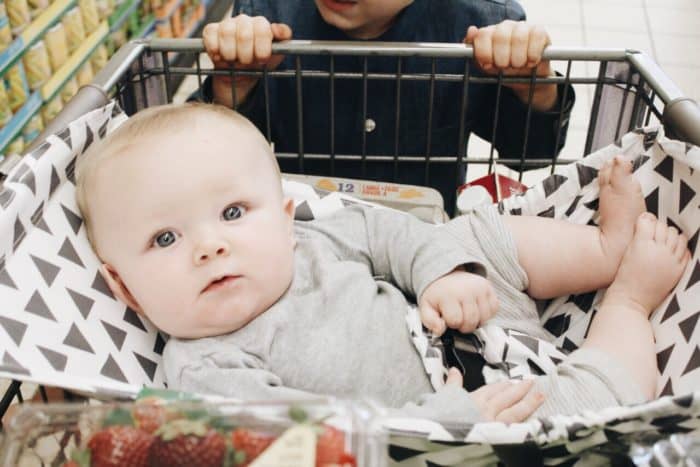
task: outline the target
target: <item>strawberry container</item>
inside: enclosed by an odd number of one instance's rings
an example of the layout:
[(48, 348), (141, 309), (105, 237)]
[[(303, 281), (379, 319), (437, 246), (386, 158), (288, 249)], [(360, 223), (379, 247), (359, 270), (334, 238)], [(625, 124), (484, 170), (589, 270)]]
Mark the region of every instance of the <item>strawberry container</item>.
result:
[(117, 466), (168, 466), (297, 467), (386, 466), (386, 439), (378, 422), (376, 409), (368, 404), (335, 400), (295, 403), (275, 402), (245, 403), (186, 401), (169, 401), (153, 397), (148, 397), (137, 402), (96, 404), (25, 404), (6, 426), (0, 456), (0, 466), (54, 466), (58, 467)]

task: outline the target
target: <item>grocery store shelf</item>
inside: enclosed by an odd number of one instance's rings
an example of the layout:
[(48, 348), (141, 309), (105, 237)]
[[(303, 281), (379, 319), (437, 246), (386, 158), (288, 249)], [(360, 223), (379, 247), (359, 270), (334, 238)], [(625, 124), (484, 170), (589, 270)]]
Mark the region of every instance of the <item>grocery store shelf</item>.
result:
[(168, 3), (157, 11), (156, 12), (156, 16), (157, 20), (168, 20), (179, 6), (182, 4), (182, 0), (170, 0)]
[(107, 21), (103, 21), (97, 29), (87, 37), (87, 38), (71, 56), (52, 76), (41, 88), (41, 94), (45, 102), (51, 100), (60, 90), (67, 80), (74, 75), (77, 70), (89, 57), (93, 52), (103, 41), (109, 32), (109, 27)]
[(21, 131), (27, 123), (36, 113), (40, 108), (42, 104), (42, 99), (40, 91), (36, 91), (31, 94), (23, 106), (14, 114), (12, 118), (5, 126), (0, 129), (0, 152), (4, 152), (5, 149), (9, 144)]
[(152, 33), (155, 29), (156, 21), (155, 17), (152, 15), (148, 15), (144, 20), (141, 28), (135, 33), (133, 38), (142, 38), (147, 36)]
[(12, 66), (33, 43), (48, 29), (58, 22), (66, 11), (71, 8), (76, 4), (76, 0), (56, 0), (52, 4), (21, 32), (19, 36), (0, 54), (0, 76), (4, 74), (8, 68)]

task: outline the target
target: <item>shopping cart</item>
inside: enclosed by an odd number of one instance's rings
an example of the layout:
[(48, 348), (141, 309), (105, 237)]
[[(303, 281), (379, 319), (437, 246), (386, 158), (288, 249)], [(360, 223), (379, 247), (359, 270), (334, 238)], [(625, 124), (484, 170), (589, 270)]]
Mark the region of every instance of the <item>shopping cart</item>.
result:
[[(371, 174), (373, 164), (391, 162), (396, 168), (394, 176), (402, 164), (420, 164), (426, 174), (437, 166), (446, 166), (455, 172), (455, 189), (463, 180), (463, 174), (479, 166), (491, 173), (496, 162), (517, 168), (521, 178), (523, 170), (547, 165), (549, 174), (589, 153), (619, 140), (625, 133), (649, 124), (662, 123), (667, 135), (700, 146), (700, 110), (695, 102), (684, 95), (652, 60), (641, 52), (621, 49), (590, 49), (549, 47), (543, 56), (552, 61), (561, 74), (555, 77), (540, 78), (533, 74), (528, 77), (485, 76), (470, 72), (471, 48), (463, 45), (438, 44), (360, 43), (296, 41), (274, 44), (273, 52), (293, 57), (296, 68), (289, 70), (208, 70), (201, 63), (202, 41), (197, 39), (175, 40), (154, 39), (134, 41), (121, 48), (96, 77), (90, 86), (83, 87), (36, 141), (30, 150), (40, 147), (49, 135), (63, 133), (68, 124), (89, 111), (100, 108), (115, 98), (128, 115), (146, 107), (171, 102), (175, 93), (174, 84), (191, 75), (201, 85), (207, 76), (218, 74), (234, 77), (238, 75), (255, 75), (261, 77), (260, 85), (266, 91), (272, 80), (291, 80), (296, 83), (299, 143), (295, 153), (276, 153), (280, 159), (297, 161), (300, 173), (309, 161), (326, 160), (331, 167), (344, 161), (357, 161), (365, 174)], [(469, 104), (468, 88), (472, 82), (496, 87), (497, 103), (504, 85), (510, 82), (537, 84), (548, 83), (562, 85), (565, 93), (572, 84), (577, 90), (590, 89), (592, 103), (585, 124), (585, 139), (570, 141), (562, 154), (555, 150), (548, 158), (528, 158), (526, 147), (532, 106), (528, 104), (528, 117), (523, 132), (525, 142), (518, 157), (498, 158), (493, 144), (479, 151), (472, 150), (467, 143), (468, 131), (464, 116)], [(365, 133), (358, 134), (360, 152), (351, 154), (339, 153), (334, 149), (334, 95), (337, 83), (350, 80), (362, 87), (366, 110), (367, 90), (375, 82), (394, 82), (396, 116), (400, 113), (401, 89), (409, 83), (423, 83), (429, 107), (425, 111), (425, 130), (428, 142), (433, 131), (435, 88), (443, 83), (460, 86), (463, 92), (459, 103), (459, 135), (450, 154), (431, 154), (429, 142), (425, 154), (401, 154), (398, 149), (402, 131), (397, 122), (393, 152), (378, 154), (367, 151)], [(329, 95), (330, 146), (323, 152), (304, 152), (304, 143), (302, 82), (327, 82)], [(363, 72), (335, 72), (334, 61), (344, 56), (358, 57), (363, 65)], [(21, 400), (20, 381), (13, 381), (0, 402), (0, 414), (4, 414), (13, 399)], [(402, 62), (417, 58), (426, 61), (428, 72), (402, 74)], [(195, 65), (192, 69), (170, 66), (172, 57), (177, 54), (196, 54)], [(327, 56), (328, 68), (323, 70), (307, 69), (303, 66), (305, 56)], [(373, 73), (371, 64), (377, 60), (394, 60), (396, 73)], [(462, 64), (463, 74), (446, 74), (438, 72), (441, 61), (456, 61)], [(0, 174), (8, 174), (21, 159), (9, 157), (0, 164)], [(271, 140), (271, 116), (268, 110), (263, 133)], [(566, 124), (567, 114), (562, 108), (557, 115), (558, 125)], [(493, 124), (493, 141), (499, 131), (496, 111)], [(96, 396), (114, 397), (114, 393), (104, 391)], [(586, 99), (580, 99), (578, 105), (586, 106)], [(39, 394), (47, 400), (42, 387)]]

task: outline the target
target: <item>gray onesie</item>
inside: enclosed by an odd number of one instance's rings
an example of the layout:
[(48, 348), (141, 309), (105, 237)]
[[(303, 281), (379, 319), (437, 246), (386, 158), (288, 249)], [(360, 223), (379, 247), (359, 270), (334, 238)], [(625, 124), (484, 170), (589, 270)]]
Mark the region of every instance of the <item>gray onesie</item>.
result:
[[(394, 210), (350, 207), (321, 220), (296, 223), (295, 271), (291, 287), (276, 304), (238, 331), (229, 334), (192, 340), (170, 338), (163, 355), (167, 383), (173, 389), (245, 399), (290, 399), (321, 394), (349, 398), (370, 398), (404, 415), (465, 422), (478, 422), (479, 414), (466, 390), (450, 385), (434, 391), (406, 326), (406, 310), (431, 282), (461, 266), (490, 278), (500, 301), (499, 313), (489, 322), (551, 341), (555, 339), (540, 325), (535, 303), (526, 295), (527, 277), (518, 263), (514, 242), (495, 209), (489, 207), (437, 227)], [(539, 416), (641, 402), (642, 396), (623, 368), (607, 356), (587, 349), (578, 349), (559, 365), (557, 373), (538, 377), (536, 384), (545, 395), (545, 403), (535, 414)]]

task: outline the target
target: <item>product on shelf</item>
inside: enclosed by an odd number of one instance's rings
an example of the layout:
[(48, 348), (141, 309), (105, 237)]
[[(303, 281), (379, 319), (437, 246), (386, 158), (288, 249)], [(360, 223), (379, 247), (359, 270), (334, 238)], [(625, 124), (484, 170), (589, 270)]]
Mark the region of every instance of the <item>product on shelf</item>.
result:
[(63, 103), (67, 103), (77, 92), (79, 88), (79, 86), (75, 77), (71, 77), (65, 84), (62, 89), (60, 93), (61, 98)]
[(5, 155), (21, 154), (25, 146), (25, 142), (23, 136), (17, 136), (7, 147), (5, 151)]
[(65, 29), (62, 23), (58, 23), (47, 31), (44, 37), (44, 41), (46, 44), (48, 54), (52, 69), (56, 70), (69, 59), (68, 46)]
[(96, 30), (99, 26), (100, 20), (100, 15), (99, 15), (95, 0), (79, 0), (78, 3), (80, 11), (81, 12), (86, 33), (89, 34)]
[(35, 114), (29, 121), (25, 126), (22, 131), (22, 135), (24, 140), (27, 144), (34, 140), (41, 132), (44, 128), (44, 126), (41, 115)]
[(127, 29), (124, 27), (120, 29), (113, 32), (110, 37), (114, 44), (115, 50), (117, 50), (127, 42), (128, 38)]
[(0, 52), (9, 46), (13, 39), (11, 30), (4, 3), (0, 3)]
[(30, 89), (35, 90), (45, 83), (51, 76), (52, 71), (47, 50), (44, 42), (40, 40), (28, 49), (23, 56), (23, 62), (27, 79)]
[(16, 36), (31, 22), (31, 16), (27, 0), (5, 0), (6, 11), (13, 34)]
[(84, 86), (90, 84), (94, 76), (93, 72), (92, 67), (89, 61), (86, 61), (84, 65), (78, 70), (75, 76), (79, 86)]
[(159, 38), (173, 38), (173, 33), (170, 21), (166, 19), (167, 20), (161, 21), (156, 22), (156, 33)]
[(48, 125), (49, 122), (62, 110), (63, 106), (62, 100), (60, 95), (58, 95), (44, 105), (41, 111), (44, 125)]
[(95, 73), (99, 72), (106, 64), (108, 60), (108, 52), (106, 47), (104, 44), (100, 44), (95, 50), (90, 58), (90, 62)]
[(74, 7), (64, 15), (62, 21), (65, 28), (69, 53), (73, 53), (82, 43), (86, 37), (85, 27), (84, 26), (82, 16), (78, 7)]
[(4, 126), (12, 117), (12, 112), (10, 106), (9, 98), (5, 86), (4, 81), (0, 79), (0, 126)]
[(96, 6), (100, 20), (107, 19), (113, 12), (115, 8), (115, 4), (113, 0), (95, 0)]
[(4, 79), (11, 108), (13, 112), (17, 111), (26, 101), (29, 95), (29, 91), (23, 67), (21, 62), (19, 62), (5, 72)]
[(36, 17), (44, 11), (49, 5), (49, 0), (27, 0), (30, 8), (30, 14), (32, 18)]

